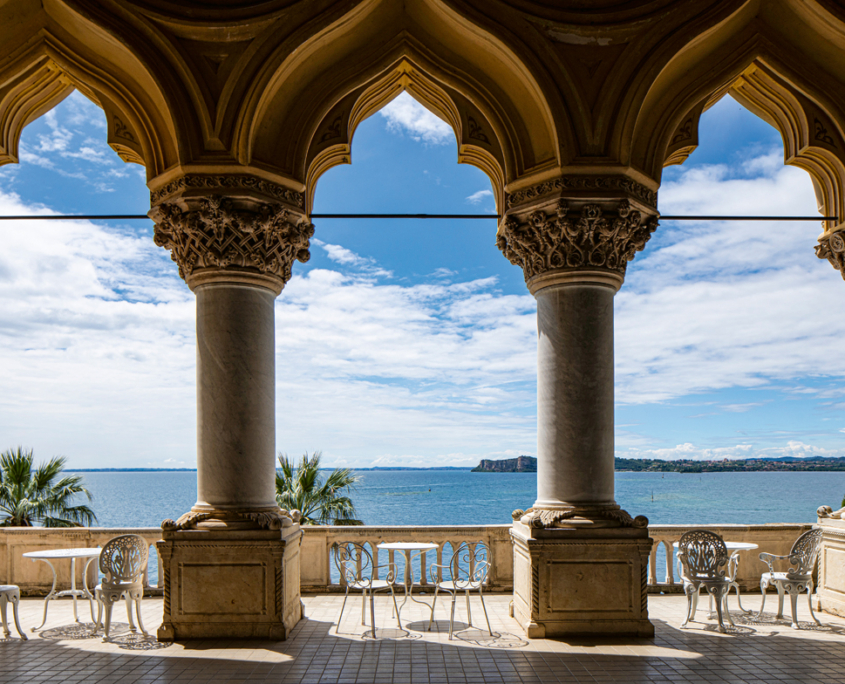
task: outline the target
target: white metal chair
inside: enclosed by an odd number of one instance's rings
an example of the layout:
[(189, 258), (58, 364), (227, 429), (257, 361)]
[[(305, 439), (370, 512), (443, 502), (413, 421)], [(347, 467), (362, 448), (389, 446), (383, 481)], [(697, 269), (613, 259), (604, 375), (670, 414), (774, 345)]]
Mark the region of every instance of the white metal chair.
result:
[[(132, 632), (136, 631), (132, 616), (132, 603), (134, 603), (138, 622), (143, 634), (149, 636), (143, 624), (141, 613), (141, 600), (144, 592), (143, 578), (146, 571), (149, 550), (146, 541), (143, 537), (129, 534), (116, 537), (108, 541), (102, 549), (99, 560), (99, 568), (105, 578), (95, 589), (95, 596), (98, 606), (98, 615), (94, 631), (104, 627), (104, 641), (108, 641), (111, 622), (113, 604), (123, 598), (126, 602), (128, 621)], [(105, 607), (105, 623), (103, 627), (102, 619)]]
[[(369, 592), (372, 633), (372, 637), (377, 638), (376, 630), (374, 600), (375, 591), (389, 590), (393, 601), (395, 613), (399, 629), (403, 629), (394, 591), (394, 583), (396, 576), (396, 568), (394, 563), (374, 565), (372, 556), (363, 543), (351, 542), (334, 544), (334, 562), (346, 586), (346, 591), (339, 616), (337, 620), (337, 629), (339, 630), (343, 613), (350, 589), (362, 591), (362, 625), (365, 625), (366, 601)], [(387, 568), (387, 574), (384, 579), (377, 578), (378, 570)], [(370, 632), (365, 632), (364, 637), (370, 636)]]
[(724, 600), (732, 585), (732, 578), (726, 575), (726, 567), (729, 561), (728, 551), (721, 537), (715, 533), (703, 529), (684, 533), (679, 542), (678, 549), (678, 560), (680, 572), (688, 602), (687, 616), (681, 626), (683, 630), (694, 617), (697, 609), (699, 589), (703, 586), (715, 602), (720, 632), (726, 632), (723, 621), (723, 611), (726, 615), (729, 623), (733, 626), (733, 622)]
[(18, 586), (14, 585), (0, 585), (0, 617), (5, 638), (9, 637), (11, 633), (8, 627), (7, 616), (7, 603), (11, 603), (12, 607), (13, 617), (16, 628), (22, 640), (28, 640), (20, 625), (19, 620), (19, 612), (18, 608), (20, 599), (20, 590)]
[[(451, 593), (451, 609), (449, 627), (449, 639), (453, 639), (453, 631), (457, 594), (462, 591), (466, 596), (468, 629), (472, 627), (470, 600), (470, 591), (478, 591), (479, 596), (487, 624), (489, 636), (493, 635), (483, 598), (483, 587), (486, 580), (490, 565), (487, 559), (487, 547), (482, 543), (472, 544), (463, 541), (455, 550), (449, 564), (432, 564), (430, 571), (431, 581), (436, 586), (431, 608), (431, 615), (428, 630), (432, 627), (436, 602), (439, 590)], [(449, 579), (443, 578), (448, 573)]]
[[(760, 616), (762, 616), (766, 598), (766, 590), (769, 585), (774, 585), (778, 592), (778, 619), (783, 619), (783, 605), (785, 592), (790, 595), (792, 614), (792, 629), (799, 629), (797, 618), (797, 602), (799, 594), (806, 590), (810, 613), (815, 623), (820, 624), (812, 609), (811, 596), (814, 585), (812, 575), (822, 538), (822, 529), (813, 529), (800, 535), (794, 543), (789, 554), (785, 556), (778, 556), (768, 553), (761, 553), (758, 557), (768, 565), (770, 571), (762, 574), (760, 582), (762, 597)], [(789, 571), (781, 572), (775, 571), (774, 562), (780, 560), (788, 560), (790, 565)]]

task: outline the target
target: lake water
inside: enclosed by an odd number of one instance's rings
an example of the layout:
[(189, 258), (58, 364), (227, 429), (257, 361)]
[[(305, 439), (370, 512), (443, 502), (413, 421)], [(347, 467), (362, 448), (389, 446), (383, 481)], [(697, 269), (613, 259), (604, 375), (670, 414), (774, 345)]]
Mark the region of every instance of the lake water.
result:
[[(821, 504), (837, 508), (845, 495), (845, 472), (754, 472), (686, 474), (617, 472), (616, 476), (616, 501), (633, 516), (646, 515), (653, 524), (759, 524), (772, 522), (815, 523), (815, 511)], [(513, 509), (528, 509), (536, 498), (536, 473), (474, 473), (467, 471), (421, 471), (359, 471), (362, 479), (352, 495), (360, 519), (370, 525), (417, 525), (510, 524)], [(86, 472), (81, 474), (94, 497), (92, 505), (102, 527), (158, 527), (165, 518), (176, 519), (196, 502), (196, 472)], [(155, 583), (157, 567), (155, 554), (151, 555), (150, 580)], [(657, 577), (665, 575), (665, 559), (658, 553)]]
[[(620, 472), (616, 474), (616, 500), (631, 515), (646, 515), (653, 524), (707, 524), (787, 522), (815, 522), (817, 506), (826, 504), (837, 508), (845, 495), (845, 472), (761, 472), (684, 474)], [(530, 507), (536, 497), (536, 473), (474, 473), (467, 471), (428, 470), (424, 471), (359, 471), (362, 480), (352, 495), (360, 518), (368, 525), (442, 525), (511, 523), (511, 510)], [(86, 472), (81, 474), (94, 497), (93, 506), (102, 527), (158, 527), (164, 518), (177, 518), (196, 502), (196, 472)]]

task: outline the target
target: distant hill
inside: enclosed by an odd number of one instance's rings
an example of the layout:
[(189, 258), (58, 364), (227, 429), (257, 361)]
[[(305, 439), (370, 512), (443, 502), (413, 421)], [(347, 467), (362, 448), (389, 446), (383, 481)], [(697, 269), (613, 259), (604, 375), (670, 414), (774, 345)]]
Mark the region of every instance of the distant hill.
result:
[(772, 471), (845, 471), (845, 458), (838, 457), (801, 458), (784, 457), (782, 458), (760, 458), (754, 459), (705, 461), (684, 459), (680, 460), (633, 459), (615, 458), (615, 467), (617, 471), (699, 473), (706, 472), (749, 472)]
[(492, 460), (481, 460), (480, 465), (473, 469), (472, 472), (537, 472), (537, 459), (529, 456), (521, 456), (512, 459)]

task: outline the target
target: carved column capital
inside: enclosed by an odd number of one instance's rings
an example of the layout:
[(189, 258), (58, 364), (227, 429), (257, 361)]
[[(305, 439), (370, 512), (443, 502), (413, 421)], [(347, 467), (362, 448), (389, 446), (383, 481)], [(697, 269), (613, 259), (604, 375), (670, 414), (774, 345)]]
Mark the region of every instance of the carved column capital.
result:
[(626, 199), (578, 202), (559, 198), (522, 216), (509, 213), (500, 226), (496, 244), (509, 261), (523, 269), (526, 281), (532, 293), (549, 285), (570, 280), (590, 280), (618, 288), (622, 283), (628, 262), (643, 248), (657, 226), (657, 217), (639, 210)]
[(828, 260), (834, 268), (838, 270), (845, 280), (845, 230), (829, 233), (819, 238), (819, 244), (815, 246), (815, 251), (818, 258)]
[(314, 233), (314, 228), (301, 211), (293, 210), (283, 204), (265, 199), (241, 195), (208, 194), (199, 196), (183, 196), (158, 203), (149, 214), (155, 222), (154, 242), (171, 251), (171, 258), (179, 265), (179, 274), (191, 288), (210, 282), (240, 282), (269, 288), (278, 294), (290, 278), (294, 261), (306, 262), (310, 259), (309, 242)]

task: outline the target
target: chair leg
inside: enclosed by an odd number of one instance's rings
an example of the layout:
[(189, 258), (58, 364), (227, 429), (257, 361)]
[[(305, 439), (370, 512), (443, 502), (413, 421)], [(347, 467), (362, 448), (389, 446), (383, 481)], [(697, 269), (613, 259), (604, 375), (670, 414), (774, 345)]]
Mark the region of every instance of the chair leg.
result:
[(346, 590), (342, 604), (340, 613), (337, 619), (337, 627), (336, 632), (338, 631), (341, 624), (342, 617), (345, 606), (349, 593), (349, 587), (347, 586)]
[(366, 609), (366, 604), (367, 590), (363, 588), (362, 593), (362, 620), (361, 624), (366, 625), (365, 619)]
[(723, 610), (722, 612), (723, 605), (722, 596), (720, 595), (716, 601), (716, 609), (718, 618), (718, 622), (719, 626), (718, 628), (720, 632), (725, 633), (726, 631), (723, 622)]
[(7, 616), (7, 606), (8, 600), (5, 594), (0, 595), (0, 620), (2, 623), (4, 638), (10, 638), (11, 633), (8, 627)]
[(103, 641), (108, 641), (111, 622), (113, 603), (109, 597), (104, 595), (103, 599), (105, 615), (104, 632), (104, 636)]
[(813, 620), (817, 625), (821, 625), (820, 621), (816, 617), (813, 610), (811, 598), (813, 586), (814, 586), (812, 581), (810, 581), (807, 586), (807, 590), (808, 602), (809, 611)]
[(758, 618), (762, 617), (766, 600), (767, 593), (766, 592), (769, 583), (762, 579), (760, 585), (762, 597), (761, 606), (760, 610), (758, 614)]
[(491, 637), (493, 636), (491, 625), (490, 625), (488, 613), (487, 613), (485, 604), (483, 600), (483, 595), (481, 590), (479, 590), (479, 596), (485, 618), (488, 628), (488, 632)]
[(741, 604), (740, 589), (738, 583), (733, 583), (733, 587), (735, 588), (738, 605), (740, 611), (744, 613), (751, 613), (752, 611), (744, 609)]
[(694, 595), (697, 593), (697, 589), (695, 589), (691, 586), (685, 586), (685, 592), (688, 602), (685, 619), (681, 625), (681, 629), (686, 628), (694, 613), (693, 608)]
[(775, 586), (776, 586), (778, 593), (778, 611), (776, 617), (778, 619), (783, 619), (784, 588), (782, 582), (778, 581)]
[(141, 631), (145, 636), (149, 636), (145, 628), (142, 620), (141, 611), (141, 599), (140, 597), (135, 600), (136, 615), (139, 627)]
[(393, 605), (393, 609), (394, 609), (398, 625), (400, 630), (402, 630), (401, 618), (396, 600), (395, 593), (392, 585), (391, 584), (390, 589)]
[(431, 631), (432, 623), (433, 625), (434, 611), (438, 594), (438, 587), (436, 586), (433, 600), (431, 608), (431, 615), (429, 625), (427, 631)]
[(373, 638), (377, 638), (376, 627), (375, 615), (374, 604), (374, 591), (370, 590), (370, 607), (371, 619)]
[(137, 629), (134, 623), (132, 615), (132, 600), (127, 592), (124, 596), (126, 605), (128, 622), (130, 631), (133, 633), (137, 631)]
[(465, 595), (467, 607), (468, 621), (468, 628), (472, 628), (471, 612), (470, 599), (469, 590), (465, 590)]
[(793, 629), (800, 629), (797, 618), (798, 585), (790, 585), (788, 588), (790, 599), (792, 614), (792, 623), (791, 625)]
[(448, 638), (452, 641), (453, 635), (453, 628), (455, 612), (457, 592), (453, 593), (452, 592), (451, 610), (450, 617), (449, 634)]
[(19, 596), (13, 596), (12, 599), (13, 612), (13, 616), (16, 628), (22, 640), (28, 640), (28, 638), (21, 628), (19, 620)]

